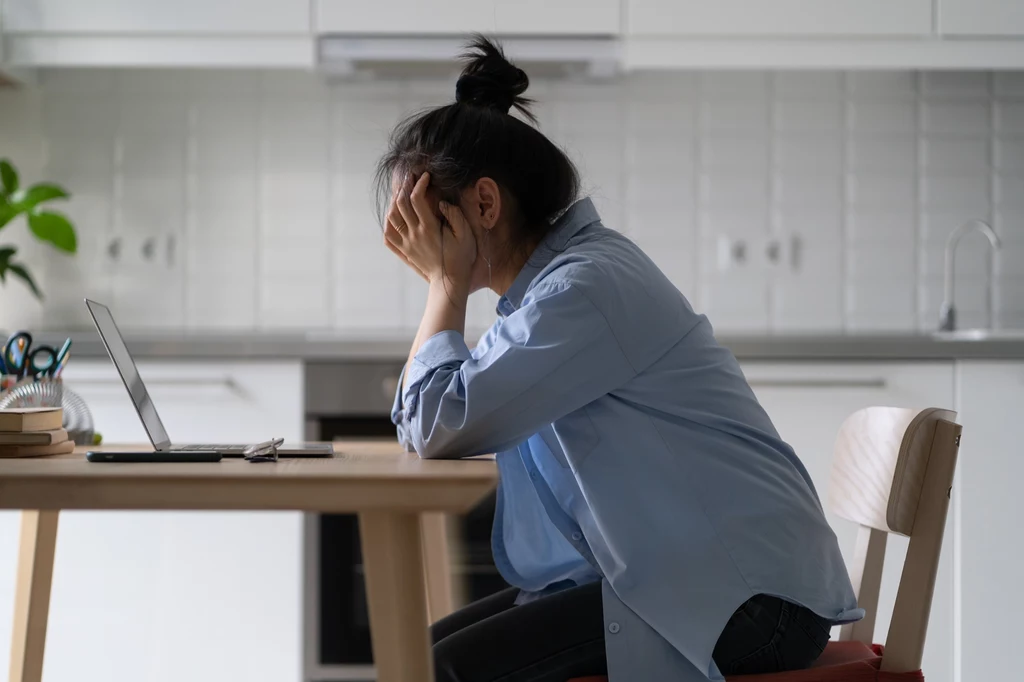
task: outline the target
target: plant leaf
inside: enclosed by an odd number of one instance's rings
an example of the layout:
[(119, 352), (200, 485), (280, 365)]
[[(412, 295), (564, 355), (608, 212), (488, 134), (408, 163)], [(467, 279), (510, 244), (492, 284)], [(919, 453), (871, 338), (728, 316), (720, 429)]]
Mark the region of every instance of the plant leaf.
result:
[(0, 229), (8, 223), (20, 213), (20, 210), (15, 206), (8, 203), (0, 196)]
[(17, 250), (16, 247), (0, 247), (0, 273), (4, 270)]
[(31, 210), (41, 203), (55, 199), (64, 199), (69, 197), (68, 193), (58, 185), (46, 183), (41, 183), (32, 186), (23, 192), (21, 196), (17, 198), (16, 205), (23, 210)]
[(18, 188), (18, 176), (17, 172), (11, 163), (5, 158), (0, 161), (0, 180), (2, 184), (4, 192), (9, 195), (14, 193)]
[(66, 217), (56, 212), (48, 212), (36, 211), (29, 214), (28, 218), (30, 229), (40, 240), (49, 242), (59, 249), (69, 253), (75, 253), (77, 249), (77, 238), (73, 227)]
[(11, 263), (6, 267), (9, 271), (23, 280), (37, 298), (42, 300), (43, 296), (33, 279), (27, 270), (23, 265), (15, 263)]

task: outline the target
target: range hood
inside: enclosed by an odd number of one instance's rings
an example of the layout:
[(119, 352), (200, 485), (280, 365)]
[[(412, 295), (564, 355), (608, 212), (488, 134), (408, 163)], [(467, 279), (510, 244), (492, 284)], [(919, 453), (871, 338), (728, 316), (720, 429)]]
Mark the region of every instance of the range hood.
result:
[[(466, 36), (381, 36), (326, 34), (318, 39), (317, 54), (319, 67), (329, 74), (343, 76), (368, 72), (380, 75), (420, 75), (424, 73), (446, 73), (459, 68), (455, 58), (465, 49)], [(540, 37), (497, 37), (509, 58), (535, 75), (557, 75), (580, 74), (592, 77), (610, 77), (618, 73), (622, 62), (620, 40), (610, 36), (546, 36)]]

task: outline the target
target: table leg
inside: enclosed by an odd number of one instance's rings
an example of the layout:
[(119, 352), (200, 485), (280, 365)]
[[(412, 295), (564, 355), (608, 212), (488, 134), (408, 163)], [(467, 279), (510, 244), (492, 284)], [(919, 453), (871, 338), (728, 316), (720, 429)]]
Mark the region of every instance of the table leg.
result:
[(434, 677), (427, 623), (427, 610), (422, 526), (420, 516), (414, 513), (373, 511), (361, 513), (359, 517), (364, 569), (370, 619), (372, 646), (378, 682), (433, 682)]
[(58, 519), (58, 510), (39, 511), (27, 510), (22, 512), (10, 664), (9, 682), (41, 682), (42, 671)]
[(454, 611), (453, 585), (453, 577), (451, 572), (450, 547), (447, 524), (448, 516), (439, 512), (423, 513), (421, 517), (426, 574), (426, 585), (429, 622), (436, 622)]

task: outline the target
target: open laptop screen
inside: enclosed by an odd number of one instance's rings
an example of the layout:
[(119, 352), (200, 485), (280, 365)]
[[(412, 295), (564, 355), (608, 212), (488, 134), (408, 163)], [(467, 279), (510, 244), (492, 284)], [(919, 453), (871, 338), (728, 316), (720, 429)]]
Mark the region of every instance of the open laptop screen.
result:
[(170, 441), (141, 377), (109, 310), (105, 305), (86, 299), (86, 304), (111, 359), (122, 379), (146, 431), (156, 450), (165, 450), (170, 448)]

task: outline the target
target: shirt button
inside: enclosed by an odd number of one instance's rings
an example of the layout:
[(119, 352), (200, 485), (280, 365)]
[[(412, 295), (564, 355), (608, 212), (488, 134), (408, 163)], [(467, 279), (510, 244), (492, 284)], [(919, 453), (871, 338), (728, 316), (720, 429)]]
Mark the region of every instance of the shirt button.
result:
[(571, 535), (572, 540), (577, 542), (582, 541), (583, 537), (581, 533), (577, 531), (578, 532), (573, 532)]
[(611, 622), (608, 627), (609, 632), (612, 634), (618, 634), (620, 631), (620, 625), (616, 622)]

